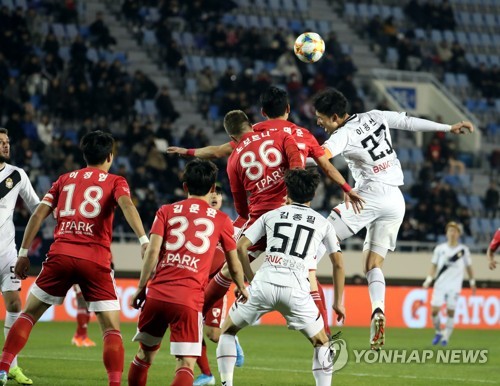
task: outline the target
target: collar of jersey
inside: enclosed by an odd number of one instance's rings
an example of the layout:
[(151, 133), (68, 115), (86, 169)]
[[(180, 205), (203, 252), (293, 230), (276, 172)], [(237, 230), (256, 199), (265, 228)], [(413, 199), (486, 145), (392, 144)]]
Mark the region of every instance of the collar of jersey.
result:
[(294, 202), (290, 205), (295, 205), (300, 207), (304, 207), (307, 208), (308, 206), (306, 205)]

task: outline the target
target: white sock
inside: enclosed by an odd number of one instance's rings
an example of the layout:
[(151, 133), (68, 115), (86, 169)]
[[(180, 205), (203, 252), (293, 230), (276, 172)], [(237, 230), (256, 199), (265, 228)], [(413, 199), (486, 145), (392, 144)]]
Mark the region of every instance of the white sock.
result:
[(219, 340), (216, 352), (218, 367), (221, 378), (221, 382), (222, 386), (233, 386), (233, 377), (234, 369), (236, 361), (236, 343), (234, 335), (226, 334), (222, 334), (219, 339)]
[(313, 358), (312, 372), (316, 382), (316, 386), (329, 386), (331, 385), (333, 370), (333, 359), (330, 350), (328, 346), (322, 346), (320, 347), (315, 347), (314, 351)]
[(439, 313), (434, 316), (432, 316), (433, 325), (434, 325), (436, 333), (439, 333), (441, 330), (441, 326)]
[[(21, 313), (19, 312), (12, 312), (6, 311), (6, 316), (4, 324), (4, 334), (5, 338), (6, 338), (10, 330), (10, 329)], [(13, 368), (17, 366), (17, 355), (12, 362), (10, 368)]]
[(450, 338), (453, 331), (454, 323), (454, 317), (452, 317), (448, 316), (448, 317), (445, 324), (445, 340), (449, 341)]
[(372, 313), (378, 308), (385, 312), (385, 288), (386, 290), (385, 279), (382, 270), (379, 268), (374, 268), (366, 273), (366, 277), (368, 282), (368, 286), (372, 307)]

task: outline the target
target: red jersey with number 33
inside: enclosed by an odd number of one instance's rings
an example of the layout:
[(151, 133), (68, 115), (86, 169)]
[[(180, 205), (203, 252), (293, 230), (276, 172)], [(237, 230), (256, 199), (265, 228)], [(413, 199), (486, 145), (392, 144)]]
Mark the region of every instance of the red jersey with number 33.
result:
[(111, 254), (110, 247), (112, 239), (112, 229), (114, 214), (118, 199), (123, 195), (130, 196), (130, 190), (127, 182), (123, 177), (107, 173), (97, 168), (88, 167), (61, 175), (42, 199), (42, 203), (52, 207), (57, 220), (57, 225), (54, 231), (54, 239), (47, 256), (60, 254), (92, 261), (109, 268), (111, 261)]
[(216, 248), (219, 242), (225, 251), (235, 250), (236, 246), (233, 236), (234, 231), (231, 219), (224, 213), (211, 207), (207, 202), (192, 197), (177, 203), (163, 206), (158, 210), (150, 233), (163, 237), (163, 242), (154, 278), (149, 283), (147, 296), (159, 300), (171, 303), (182, 304), (201, 312), (203, 307), (205, 286), (206, 287)]

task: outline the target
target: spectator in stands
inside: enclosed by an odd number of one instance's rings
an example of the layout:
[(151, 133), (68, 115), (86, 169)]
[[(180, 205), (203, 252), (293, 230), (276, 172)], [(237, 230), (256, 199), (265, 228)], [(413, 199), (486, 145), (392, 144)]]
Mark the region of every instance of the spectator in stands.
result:
[(199, 93), (201, 103), (208, 102), (213, 96), (214, 91), (217, 86), (217, 79), (214, 73), (210, 67), (206, 65), (197, 75), (197, 86)]
[(44, 52), (56, 56), (60, 53), (59, 52), (60, 45), (57, 39), (57, 38), (52, 30), (50, 30), (46, 37), (44, 42), (43, 47)]
[(158, 89), (154, 82), (141, 71), (137, 70), (134, 75), (132, 82), (132, 88), (136, 99), (154, 99), (158, 91)]
[(175, 122), (180, 115), (176, 110), (170, 97), (169, 92), (167, 86), (162, 86), (160, 91), (156, 98), (155, 104), (158, 111), (162, 120), (167, 120), (171, 122)]
[(54, 127), (48, 115), (44, 114), (41, 118), (37, 125), (37, 133), (40, 140), (44, 145), (50, 145), (52, 142), (53, 137), (54, 133)]
[(184, 78), (187, 71), (187, 68), (181, 52), (176, 41), (172, 40), (167, 43), (167, 48), (166, 52), (165, 59), (166, 64), (169, 69), (177, 71), (178, 75)]
[(499, 209), (500, 195), (499, 191), (494, 180), (491, 180), (489, 187), (485, 194), (484, 200), (484, 204), (485, 212), (486, 216), (495, 220), (498, 209)]
[(97, 12), (95, 21), (89, 26), (90, 39), (93, 45), (97, 48), (109, 49), (111, 46), (115, 46), (117, 43), (115, 38), (111, 36), (109, 29), (105, 24), (103, 20), (103, 15), (101, 12)]

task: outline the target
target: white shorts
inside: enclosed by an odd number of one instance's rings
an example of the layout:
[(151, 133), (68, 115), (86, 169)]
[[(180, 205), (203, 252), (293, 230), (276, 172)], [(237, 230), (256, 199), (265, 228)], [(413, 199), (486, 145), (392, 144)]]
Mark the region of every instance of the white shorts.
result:
[(439, 288), (434, 288), (432, 295), (431, 304), (432, 307), (440, 307), (444, 304), (446, 304), (446, 308), (450, 310), (455, 310), (458, 299), (460, 294), (460, 290), (448, 288), (441, 288), (437, 287)]
[(324, 328), (323, 320), (314, 301), (309, 292), (290, 287), (277, 286), (271, 283), (254, 280), (249, 288), (250, 298), (246, 303), (241, 303), (235, 302), (231, 308), (229, 314), (234, 324), (241, 328), (255, 323), (265, 314), (275, 310), (279, 312), (283, 315), (287, 322), (289, 329), (298, 330), (308, 337), (312, 337), (320, 332)]
[(17, 253), (16, 249), (13, 249), (0, 256), (0, 278), (1, 282), (0, 287), (1, 292), (14, 291), (19, 291), (21, 288), (21, 280), (17, 278), (14, 273), (14, 268), (16, 264), (17, 260)]
[(362, 228), (366, 227), (367, 232), (364, 244), (363, 250), (373, 250), (378, 248), (393, 251), (396, 246), (397, 235), (405, 213), (405, 203), (403, 195), (398, 187), (375, 182), (371, 182), (359, 188), (358, 193), (365, 201), (364, 207), (360, 214), (355, 214), (351, 206), (347, 210), (344, 202), (333, 209), (328, 219), (333, 225), (339, 239), (344, 240), (359, 232)]

